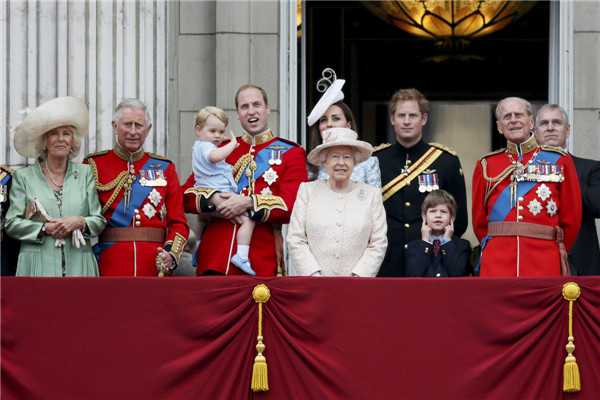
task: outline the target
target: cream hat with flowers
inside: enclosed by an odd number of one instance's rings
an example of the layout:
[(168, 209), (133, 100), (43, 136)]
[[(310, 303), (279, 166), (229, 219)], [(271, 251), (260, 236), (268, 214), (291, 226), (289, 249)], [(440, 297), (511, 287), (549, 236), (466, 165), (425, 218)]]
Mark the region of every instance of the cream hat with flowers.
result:
[(17, 152), (24, 157), (31, 158), (35, 158), (41, 155), (44, 150), (39, 148), (40, 137), (52, 129), (63, 126), (70, 126), (74, 128), (74, 134), (82, 138), (88, 132), (89, 126), (89, 114), (88, 109), (84, 101), (79, 98), (68, 96), (53, 99), (46, 102), (39, 106), (28, 114), (14, 129), (14, 146)]
[(373, 149), (372, 145), (366, 142), (358, 140), (358, 135), (353, 129), (337, 127), (322, 132), (323, 139), (323, 143), (310, 152), (308, 156), (308, 161), (314, 165), (319, 165), (319, 154), (323, 151), (332, 147), (347, 146), (357, 150), (360, 158), (355, 162), (359, 163), (365, 161), (372, 155)]

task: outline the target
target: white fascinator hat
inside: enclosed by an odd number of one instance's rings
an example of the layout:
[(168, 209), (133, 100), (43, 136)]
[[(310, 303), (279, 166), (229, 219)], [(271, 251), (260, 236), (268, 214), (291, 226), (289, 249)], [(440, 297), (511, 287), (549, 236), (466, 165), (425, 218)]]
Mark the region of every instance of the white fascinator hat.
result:
[(344, 99), (344, 95), (342, 90), (345, 80), (341, 79), (337, 79), (336, 75), (333, 69), (327, 67), (322, 73), (322, 78), (317, 83), (317, 90), (324, 93), (313, 109), (308, 117), (308, 125), (311, 126), (315, 124), (331, 105)]

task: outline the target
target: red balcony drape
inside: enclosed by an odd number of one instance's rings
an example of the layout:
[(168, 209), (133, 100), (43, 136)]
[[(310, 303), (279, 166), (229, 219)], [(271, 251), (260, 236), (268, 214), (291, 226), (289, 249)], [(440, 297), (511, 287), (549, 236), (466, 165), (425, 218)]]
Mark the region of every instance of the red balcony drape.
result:
[[(203, 277), (194, 278), (1, 278), (1, 395), (3, 399), (454, 399), (596, 399), (600, 394), (600, 281), (599, 277), (408, 279), (354, 278), (300, 278)], [(577, 282), (583, 292), (574, 305), (573, 328), (576, 357), (581, 377), (581, 392), (572, 394), (562, 393), (562, 374), (568, 334), (568, 303), (560, 295), (564, 282)], [(264, 306), (263, 327), (270, 391), (262, 393), (251, 392), (250, 385), (257, 333), (257, 306), (252, 297), (253, 288), (263, 282), (271, 290), (271, 298)]]

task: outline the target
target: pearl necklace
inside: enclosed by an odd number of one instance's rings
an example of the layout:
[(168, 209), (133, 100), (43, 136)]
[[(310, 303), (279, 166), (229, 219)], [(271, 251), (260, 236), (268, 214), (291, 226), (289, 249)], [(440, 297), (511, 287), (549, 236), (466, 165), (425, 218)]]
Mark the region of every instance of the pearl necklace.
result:
[(61, 190), (64, 184), (64, 178), (63, 180), (63, 184), (60, 185), (58, 184), (57, 183), (53, 177), (53, 176), (48, 166), (48, 160), (46, 160), (45, 165), (46, 169), (53, 184)]

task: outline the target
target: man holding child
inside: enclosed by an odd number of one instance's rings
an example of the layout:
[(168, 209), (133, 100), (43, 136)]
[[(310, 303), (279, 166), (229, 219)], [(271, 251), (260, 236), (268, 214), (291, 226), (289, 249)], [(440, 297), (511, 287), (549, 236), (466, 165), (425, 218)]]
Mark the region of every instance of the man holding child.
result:
[(235, 98), (237, 116), (243, 129), (242, 136), (236, 139), (239, 145), (226, 159), (227, 163), (233, 166), (233, 173), (237, 187), (237, 193), (222, 193), (216, 189), (203, 187), (194, 187), (194, 174), (183, 186), (185, 211), (191, 213), (206, 213), (218, 211), (220, 218), (214, 218), (204, 231), (197, 254), (197, 275), (220, 275), (245, 274), (242, 270), (232, 266), (231, 260), (236, 248), (236, 226), (242, 222), (241, 215), (247, 215), (257, 223), (252, 234), (249, 251), (250, 263), (257, 276), (274, 276), (282, 265), (282, 251), (281, 242), (275, 238), (281, 238), (280, 225), (288, 223), (300, 183), (307, 181), (306, 158), (305, 150), (295, 143), (284, 139), (275, 137), (269, 128), (268, 119), (270, 112), (266, 93), (262, 88), (252, 85), (244, 85), (238, 91)]

